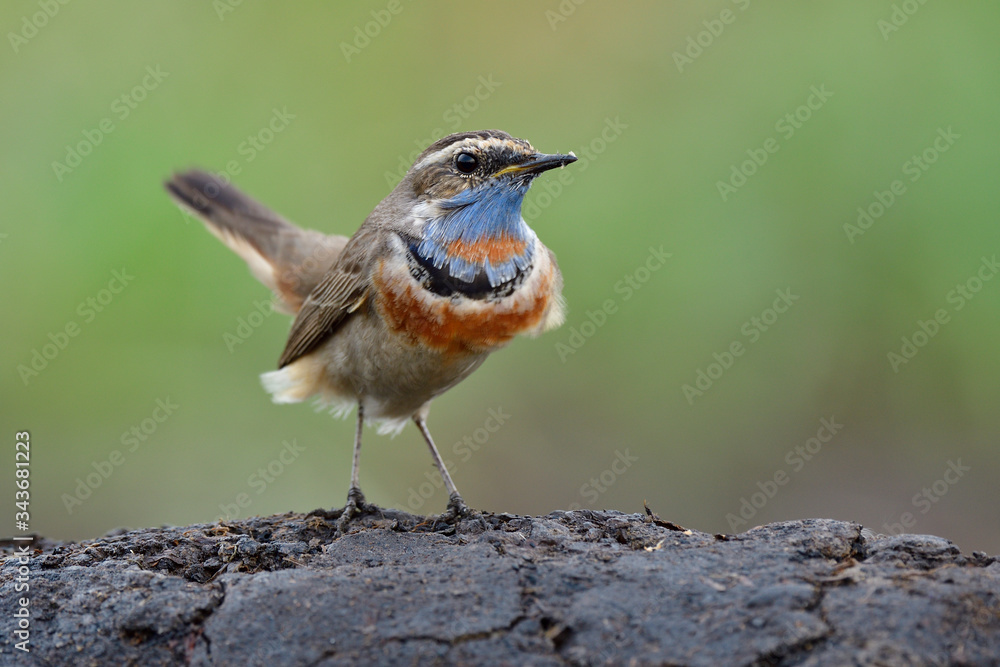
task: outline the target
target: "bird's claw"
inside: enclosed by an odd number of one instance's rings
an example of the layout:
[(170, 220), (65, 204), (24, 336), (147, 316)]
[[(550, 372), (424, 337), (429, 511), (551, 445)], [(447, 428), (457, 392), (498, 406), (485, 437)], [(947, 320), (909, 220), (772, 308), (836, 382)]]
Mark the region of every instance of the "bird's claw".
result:
[(450, 496), (446, 511), (442, 518), (448, 523), (453, 523), (472, 514), (472, 510), (467, 505), (459, 494), (453, 492)]
[(359, 487), (352, 487), (349, 491), (347, 501), (339, 519), (338, 518), (336, 526), (338, 534), (346, 534), (348, 526), (353, 519), (364, 511), (366, 504), (364, 496)]

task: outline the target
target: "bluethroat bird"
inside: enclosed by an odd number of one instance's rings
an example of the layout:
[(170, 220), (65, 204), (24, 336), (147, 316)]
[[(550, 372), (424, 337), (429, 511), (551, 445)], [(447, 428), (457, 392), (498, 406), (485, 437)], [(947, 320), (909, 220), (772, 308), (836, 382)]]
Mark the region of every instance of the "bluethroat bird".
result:
[(262, 375), (262, 383), (276, 403), (297, 403), (314, 396), (344, 416), (357, 405), (351, 486), (341, 521), (346, 523), (365, 503), (359, 484), (359, 461), (363, 423), (377, 422), (380, 433), (397, 433), (412, 418), (424, 438), (449, 493), (448, 514), (453, 518), (469, 512), (436, 448), (426, 424), (430, 402), (476, 370), (490, 354), (519, 334), (536, 335), (560, 325), (564, 318), (562, 278), (554, 256), (521, 217), (521, 203), (533, 180), (544, 171), (576, 161), (574, 154), (540, 154), (528, 142), (496, 129), (452, 134), (437, 141), (423, 151), (395, 189), (378, 204), (351, 239), (300, 229), (215, 176), (197, 170), (178, 174), (164, 185), (177, 202), (204, 220), (207, 228), (247, 262), (252, 273), (276, 294), (276, 307), (296, 316), (277, 370)]

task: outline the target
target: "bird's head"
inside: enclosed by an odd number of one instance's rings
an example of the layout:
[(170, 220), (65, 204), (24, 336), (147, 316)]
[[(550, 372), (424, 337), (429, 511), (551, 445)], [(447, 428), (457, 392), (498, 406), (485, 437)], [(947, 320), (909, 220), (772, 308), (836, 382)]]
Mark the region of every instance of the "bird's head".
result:
[(429, 269), (446, 273), (448, 278), (459, 283), (478, 284), (494, 288), (510, 281), (531, 265), (536, 237), (521, 216), (522, 201), (532, 181), (543, 171), (575, 162), (577, 158), (571, 154), (545, 154), (537, 152), (528, 142), (496, 129), (453, 134), (438, 140), (419, 155), (401, 186), (411, 188), (415, 202), (413, 216), (416, 222), (417, 236), (409, 251)]

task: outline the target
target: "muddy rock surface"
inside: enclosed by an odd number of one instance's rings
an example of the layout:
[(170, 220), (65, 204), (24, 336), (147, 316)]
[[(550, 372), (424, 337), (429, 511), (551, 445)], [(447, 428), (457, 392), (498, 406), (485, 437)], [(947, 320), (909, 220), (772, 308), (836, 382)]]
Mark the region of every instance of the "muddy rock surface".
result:
[(713, 535), (684, 529), (654, 515), (582, 510), (535, 517), (482, 513), (453, 524), (370, 506), (342, 535), (336, 532), (337, 511), (256, 517), (234, 522), (116, 532), (83, 544), (36, 540), (28, 562), (32, 618), (29, 654), (12, 654), (14, 585), (20, 566), (11, 542), (1, 544), (0, 594), (5, 612), (0, 618), (0, 665), (314, 665), (407, 664), (608, 665), (1000, 665), (1000, 562), (982, 553), (963, 554), (947, 540), (927, 535), (877, 536), (855, 524), (826, 519), (769, 524), (738, 535)]

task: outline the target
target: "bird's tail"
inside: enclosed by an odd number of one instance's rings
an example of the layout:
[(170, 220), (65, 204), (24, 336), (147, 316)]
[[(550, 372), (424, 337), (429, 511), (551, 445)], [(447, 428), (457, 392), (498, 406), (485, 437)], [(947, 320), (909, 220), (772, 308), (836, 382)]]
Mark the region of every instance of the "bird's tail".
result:
[(283, 311), (296, 313), (306, 298), (340, 254), (348, 239), (342, 236), (330, 236), (314, 231), (301, 229), (215, 176), (198, 170), (176, 174), (164, 185), (178, 204), (200, 218), (209, 230), (246, 261), (254, 276), (273, 291)]

